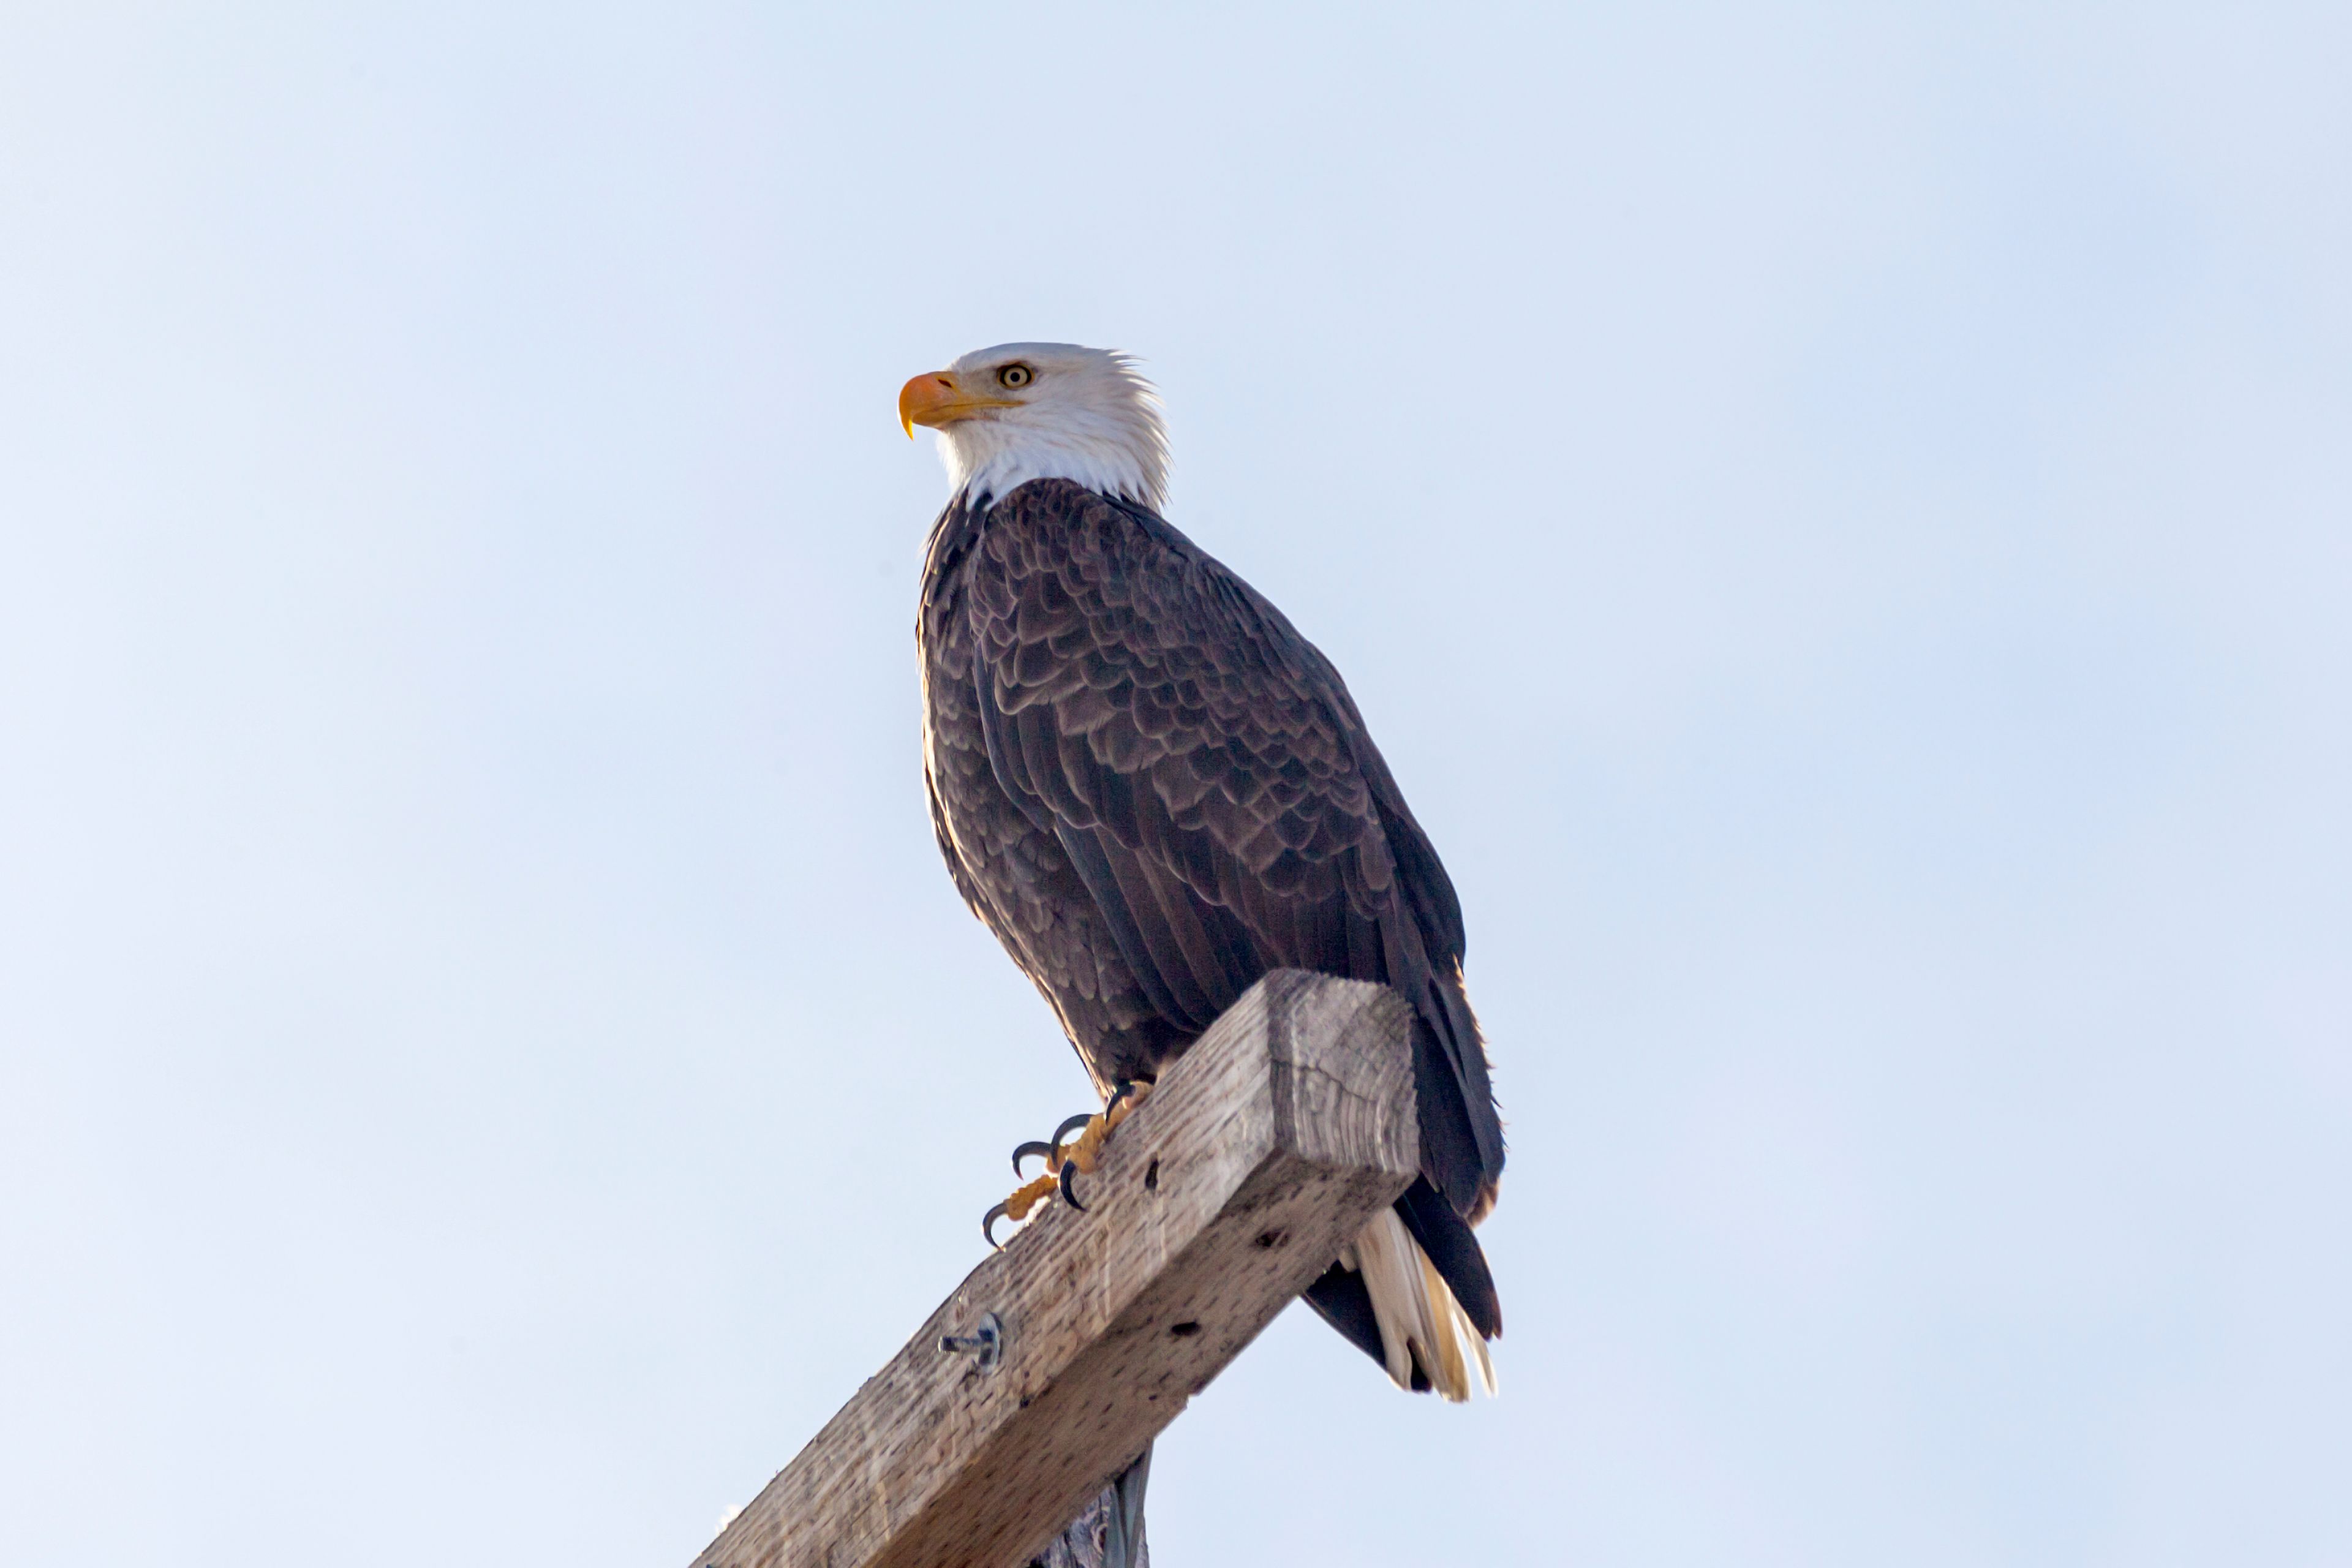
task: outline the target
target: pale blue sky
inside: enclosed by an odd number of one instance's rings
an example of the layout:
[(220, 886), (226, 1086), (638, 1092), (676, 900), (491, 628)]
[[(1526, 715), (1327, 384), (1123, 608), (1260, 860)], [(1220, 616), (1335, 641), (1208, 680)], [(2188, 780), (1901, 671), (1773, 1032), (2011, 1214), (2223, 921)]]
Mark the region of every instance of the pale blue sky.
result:
[(1476, 9), (236, 7), (15, 5), (0, 19), (0, 1560), (261, 1568), (684, 1563), (973, 1264), (1009, 1148), (1080, 1106), (1085, 1083), (1045, 1010), (952, 894), (920, 804), (911, 628), (919, 547), (943, 479), (891, 417), (902, 379), (993, 341), (1069, 338), (1140, 353), (1171, 404), (1177, 522), (1267, 592), (1339, 663), (1458, 885), (1515, 1150), (1488, 1242), (1507, 1304), (1500, 1402), (1457, 1410), (1404, 1397), (1306, 1313), (1287, 1313), (1161, 1442), (1151, 1532), (1163, 1563), (2344, 1564), (2352, 1540), (2352, 14), (2340, 5)]

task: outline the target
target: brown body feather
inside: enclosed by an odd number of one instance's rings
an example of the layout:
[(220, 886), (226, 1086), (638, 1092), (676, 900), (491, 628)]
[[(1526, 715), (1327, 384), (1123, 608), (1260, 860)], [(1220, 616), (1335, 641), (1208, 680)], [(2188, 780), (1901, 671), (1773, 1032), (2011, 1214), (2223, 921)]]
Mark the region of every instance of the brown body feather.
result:
[[(939, 519), (927, 551), (919, 636), (925, 694), (925, 762), (934, 829), (960, 891), (1052, 1005), (1097, 1086), (1154, 1078), (1256, 978), (1280, 966), (1388, 983), (1413, 1004), (1423, 1175), (1397, 1209), (1482, 1335), (1500, 1331), (1499, 1304), (1471, 1226), (1494, 1202), (1505, 1153), (1484, 1047), (1462, 984), (1464, 930), (1456, 895), (1332, 666), (1272, 605), (1150, 510), (1060, 479), (1035, 479), (981, 510), (958, 499)], [(1328, 1319), (1377, 1358), (1381, 1352), (1354, 1273), (1335, 1268), (1308, 1295)]]

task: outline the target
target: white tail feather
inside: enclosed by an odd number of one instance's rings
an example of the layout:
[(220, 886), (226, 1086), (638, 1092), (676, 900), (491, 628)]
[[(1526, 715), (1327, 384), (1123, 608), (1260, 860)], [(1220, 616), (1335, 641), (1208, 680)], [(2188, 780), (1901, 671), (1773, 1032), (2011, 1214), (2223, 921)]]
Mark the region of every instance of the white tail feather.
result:
[(1442, 1277), (1392, 1208), (1383, 1209), (1341, 1256), (1341, 1263), (1363, 1275), (1381, 1338), (1386, 1369), (1398, 1386), (1410, 1388), (1415, 1352), (1433, 1389), (1451, 1402), (1465, 1402), (1471, 1397), (1470, 1362), (1475, 1359), (1486, 1394), (1496, 1394), (1496, 1381), (1486, 1344)]

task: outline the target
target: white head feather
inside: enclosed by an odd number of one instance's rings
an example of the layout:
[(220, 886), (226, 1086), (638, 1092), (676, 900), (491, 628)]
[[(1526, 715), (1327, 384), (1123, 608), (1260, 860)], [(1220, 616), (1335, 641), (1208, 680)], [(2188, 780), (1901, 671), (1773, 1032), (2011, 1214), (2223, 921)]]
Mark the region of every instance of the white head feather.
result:
[(1034, 479), (1059, 478), (1162, 510), (1168, 486), (1169, 454), (1160, 397), (1127, 354), (1069, 344), (1024, 342), (1003, 344), (964, 354), (945, 372), (914, 379), (901, 397), (902, 417), (937, 426), (940, 454), (954, 489), (974, 504), (984, 504)]

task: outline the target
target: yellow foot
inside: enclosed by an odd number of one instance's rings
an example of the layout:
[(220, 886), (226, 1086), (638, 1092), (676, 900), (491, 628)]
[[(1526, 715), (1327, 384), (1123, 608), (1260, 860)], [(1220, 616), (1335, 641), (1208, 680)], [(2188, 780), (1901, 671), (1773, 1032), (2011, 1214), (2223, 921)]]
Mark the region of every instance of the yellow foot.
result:
[[(1120, 1084), (1104, 1112), (1066, 1121), (1051, 1142), (1027, 1142), (1014, 1151), (1013, 1163), (1017, 1173), (1024, 1158), (1032, 1153), (1041, 1154), (1046, 1163), (1044, 1173), (1023, 1184), (983, 1217), (983, 1234), (992, 1247), (998, 1246), (992, 1230), (997, 1218), (1024, 1221), (1036, 1205), (1058, 1190), (1071, 1207), (1085, 1211), (1076, 1194), (1074, 1176), (1093, 1173), (1108, 1136), (1146, 1098), (1152, 1085), (1146, 1083)], [(1074, 1126), (1079, 1129), (1077, 1136), (1066, 1143), (1062, 1141)]]
[[(1076, 1138), (1061, 1150), (1061, 1160), (1048, 1167), (1057, 1171), (1065, 1166), (1074, 1166), (1079, 1173), (1093, 1174), (1102, 1149), (1111, 1133), (1147, 1097), (1150, 1084), (1132, 1084), (1120, 1087), (1103, 1113), (1088, 1117)], [(1066, 1196), (1068, 1181), (1065, 1177)]]

